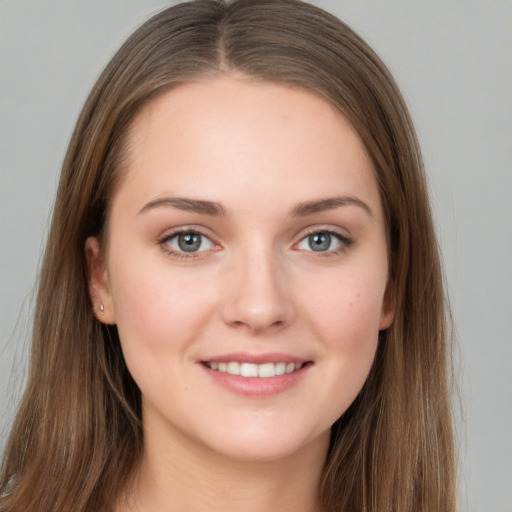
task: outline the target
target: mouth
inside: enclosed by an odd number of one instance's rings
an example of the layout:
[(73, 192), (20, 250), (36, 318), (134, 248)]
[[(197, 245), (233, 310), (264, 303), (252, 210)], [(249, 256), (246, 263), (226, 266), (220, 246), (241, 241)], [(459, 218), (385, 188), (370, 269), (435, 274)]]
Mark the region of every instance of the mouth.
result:
[(220, 362), (212, 361), (206, 361), (202, 363), (211, 370), (222, 373), (249, 378), (270, 378), (294, 373), (300, 370), (306, 365), (311, 364), (311, 362), (297, 362), (299, 363), (281, 361), (277, 362), (269, 362), (261, 364), (233, 361)]
[(262, 398), (276, 395), (293, 388), (303, 381), (309, 373), (315, 361), (285, 353), (270, 353), (260, 354), (244, 352), (227, 354), (210, 357), (198, 361), (209, 377), (215, 383), (234, 393), (255, 398)]

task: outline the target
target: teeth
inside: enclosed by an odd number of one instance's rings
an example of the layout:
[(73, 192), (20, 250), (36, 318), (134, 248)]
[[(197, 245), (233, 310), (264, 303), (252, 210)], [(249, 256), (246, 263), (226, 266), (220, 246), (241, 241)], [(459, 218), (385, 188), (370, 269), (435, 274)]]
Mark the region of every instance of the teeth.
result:
[(265, 363), (267, 364), (262, 364), (258, 366), (257, 371), (257, 375), (262, 378), (274, 377), (276, 375), (275, 370), (275, 364), (271, 363)]
[(234, 375), (240, 375), (240, 369), (241, 371), (240, 364), (237, 362), (230, 362), (228, 363), (227, 364), (227, 373)]
[(242, 363), (241, 366), (241, 370), (240, 374), (244, 377), (257, 377), (258, 375), (258, 365), (254, 364), (246, 363)]
[(286, 368), (286, 363), (282, 362), (275, 364), (275, 375), (281, 375), (285, 374)]
[(258, 364), (248, 363), (241, 363), (233, 361), (225, 363), (207, 362), (206, 366), (213, 370), (234, 375), (239, 375), (243, 377), (253, 377), (268, 378), (292, 373), (302, 368), (303, 364), (301, 363), (287, 363), (283, 362)]

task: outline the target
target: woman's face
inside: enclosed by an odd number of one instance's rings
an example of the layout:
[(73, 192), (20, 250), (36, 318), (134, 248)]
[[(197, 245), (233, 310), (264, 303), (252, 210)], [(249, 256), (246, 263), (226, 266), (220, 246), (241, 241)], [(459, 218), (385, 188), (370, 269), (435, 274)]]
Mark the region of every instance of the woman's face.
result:
[(389, 327), (394, 313), (385, 299), (388, 275), (386, 233), (381, 203), (372, 165), (354, 129), (329, 104), (310, 92), (280, 85), (252, 81), (244, 77), (227, 77), (178, 87), (149, 104), (137, 117), (129, 133), (125, 174), (113, 199), (104, 261), (96, 239), (87, 242), (93, 300), (106, 308), (97, 317), (105, 323), (116, 323), (128, 368), (142, 393), (145, 436), (187, 440), (193, 446), (236, 458), (269, 460), (297, 452), (314, 442), (326, 446), (330, 428), (354, 400), (365, 382), (375, 355), (379, 330)]

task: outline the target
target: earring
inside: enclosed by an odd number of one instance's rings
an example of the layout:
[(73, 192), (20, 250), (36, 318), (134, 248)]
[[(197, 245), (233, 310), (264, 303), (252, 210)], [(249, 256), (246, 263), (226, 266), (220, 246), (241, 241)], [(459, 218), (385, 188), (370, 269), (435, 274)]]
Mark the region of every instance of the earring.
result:
[(102, 303), (99, 307), (99, 312), (102, 313), (104, 312), (104, 306)]

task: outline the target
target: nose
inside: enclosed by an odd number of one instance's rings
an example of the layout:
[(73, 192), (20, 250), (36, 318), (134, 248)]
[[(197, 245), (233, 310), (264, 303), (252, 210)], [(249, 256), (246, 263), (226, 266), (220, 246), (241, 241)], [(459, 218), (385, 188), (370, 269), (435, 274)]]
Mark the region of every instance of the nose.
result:
[(224, 322), (234, 327), (244, 328), (254, 334), (270, 330), (277, 330), (289, 324), (295, 316), (295, 309), (291, 296), (291, 290), (282, 267), (270, 251), (261, 250), (257, 251), (253, 246), (252, 250), (246, 251), (238, 257), (230, 274), (230, 282), (226, 284), (226, 291), (223, 309)]

